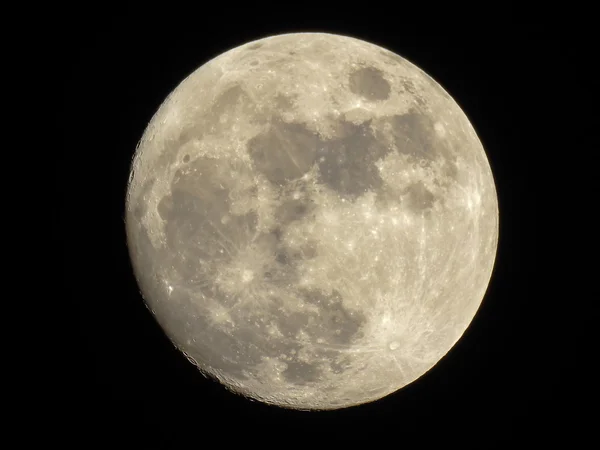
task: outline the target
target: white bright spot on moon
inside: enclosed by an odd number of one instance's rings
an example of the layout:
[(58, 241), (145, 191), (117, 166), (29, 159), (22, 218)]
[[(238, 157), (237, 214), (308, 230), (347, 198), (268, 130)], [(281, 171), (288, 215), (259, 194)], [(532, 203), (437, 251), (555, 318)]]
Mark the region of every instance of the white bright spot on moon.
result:
[(250, 270), (247, 270), (247, 269), (243, 271), (242, 276), (242, 281), (245, 283), (251, 282), (254, 277), (254, 273)]
[(445, 137), (446, 134), (446, 130), (443, 124), (439, 122), (436, 122), (434, 125), (434, 129), (437, 134), (441, 137)]
[(443, 88), (407, 60), (377, 46), (353, 38), (321, 33), (298, 33), (265, 38), (225, 52), (190, 74), (169, 96), (152, 119), (137, 148), (128, 185), (126, 219), (127, 239), (134, 271), (144, 298), (164, 331), (193, 364), (237, 393), (271, 404), (300, 409), (337, 409), (376, 400), (411, 384), (435, 365), (461, 337), (481, 304), (492, 273), (498, 238), (498, 207), (493, 177), (483, 147), (465, 114)]

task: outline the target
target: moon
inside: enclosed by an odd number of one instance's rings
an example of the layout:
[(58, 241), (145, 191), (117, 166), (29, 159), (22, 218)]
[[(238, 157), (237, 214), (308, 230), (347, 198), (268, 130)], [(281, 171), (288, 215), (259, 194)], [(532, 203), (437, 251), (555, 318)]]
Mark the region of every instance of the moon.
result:
[(128, 246), (133, 268), (144, 301), (168, 337), (204, 374), (220, 381), (226, 388), (247, 398), (287, 408), (309, 410), (339, 409), (378, 400), (412, 383), (433, 367), (459, 340), (475, 316), (491, 278), (498, 242), (498, 204), (493, 175), (484, 148), (463, 110), (439, 84), (412, 63), (384, 48), (352, 37), (323, 33), (296, 33), (267, 37), (227, 51), (198, 68), (173, 90), (150, 121), (134, 154), (127, 192), (125, 218)]

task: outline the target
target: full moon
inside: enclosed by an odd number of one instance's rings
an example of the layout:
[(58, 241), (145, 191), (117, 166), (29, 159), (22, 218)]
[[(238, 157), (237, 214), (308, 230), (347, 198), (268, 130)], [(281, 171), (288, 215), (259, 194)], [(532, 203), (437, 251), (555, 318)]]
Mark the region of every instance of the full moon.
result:
[(401, 389), (426, 373), (455, 345), (473, 319), (483, 299), (492, 274), (498, 242), (498, 205), (493, 175), (482, 144), (462, 109), (436, 81), (410, 62), (385, 48), (350, 37), (323, 33), (296, 33), (268, 37), (234, 48), (210, 60), (183, 80), (161, 105), (144, 132), (134, 156), (127, 191), (125, 219), (130, 259), (144, 301), (170, 340), (206, 375), (220, 381), (226, 388), (245, 397), (288, 408), (310, 410), (337, 409), (374, 401)]

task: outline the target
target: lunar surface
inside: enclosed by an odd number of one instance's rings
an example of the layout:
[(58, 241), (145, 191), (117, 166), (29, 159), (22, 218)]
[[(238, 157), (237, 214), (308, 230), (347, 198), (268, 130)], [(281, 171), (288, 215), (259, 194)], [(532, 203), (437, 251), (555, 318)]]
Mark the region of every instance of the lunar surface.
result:
[(443, 88), (414, 64), (383, 48), (354, 38), (322, 33), (300, 33), (268, 37), (225, 52), (193, 72), (164, 101), (146, 129), (133, 159), (126, 204), (126, 228), (133, 269), (145, 302), (173, 343), (206, 375), (215, 378), (232, 391), (266, 403), (297, 409), (336, 409), (377, 400), (413, 382), (435, 365), (455, 344), (471, 322), (482, 301), (492, 273), (498, 238), (498, 205), (493, 177), (484, 149), (466, 115)]

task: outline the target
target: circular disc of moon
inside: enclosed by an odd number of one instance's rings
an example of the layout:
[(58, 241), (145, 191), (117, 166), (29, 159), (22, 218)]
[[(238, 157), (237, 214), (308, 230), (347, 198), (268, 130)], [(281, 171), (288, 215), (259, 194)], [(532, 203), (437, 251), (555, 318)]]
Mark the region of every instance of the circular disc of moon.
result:
[(130, 255), (141, 294), (167, 336), (204, 374), (217, 379), (230, 390), (261, 402), (297, 409), (336, 409), (377, 400), (407, 385), (426, 373), (453, 347), (469, 325), (481, 303), (491, 277), (498, 241), (498, 204), (492, 172), (481, 142), (461, 108), (439, 84), (410, 62), (386, 49), (354, 38), (324, 33), (302, 33), (273, 36), (237, 47), (207, 62), (178, 85), (152, 118), (135, 153), (127, 192), (126, 225)]

